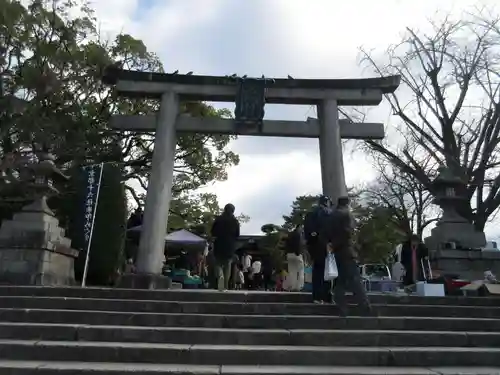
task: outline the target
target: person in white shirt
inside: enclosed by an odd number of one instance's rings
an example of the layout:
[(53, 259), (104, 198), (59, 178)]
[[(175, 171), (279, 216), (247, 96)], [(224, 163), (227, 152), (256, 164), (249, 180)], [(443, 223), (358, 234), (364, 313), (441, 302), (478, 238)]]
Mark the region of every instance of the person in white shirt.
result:
[(259, 274), (261, 271), (261, 261), (259, 260), (257, 260), (252, 263), (252, 273), (255, 274)]
[(302, 253), (303, 253), (303, 230), (301, 225), (297, 225), (293, 231), (289, 233), (286, 242), (287, 263), (288, 273), (286, 280), (286, 290), (299, 292), (304, 286), (304, 261)]
[(260, 260), (255, 260), (252, 264), (251, 268), (249, 269), (248, 276), (248, 288), (251, 289), (257, 289), (261, 286), (262, 280), (262, 276), (261, 271), (262, 265)]
[(248, 254), (245, 254), (243, 258), (242, 265), (243, 263), (243, 272), (246, 272), (250, 270), (252, 262), (252, 256)]

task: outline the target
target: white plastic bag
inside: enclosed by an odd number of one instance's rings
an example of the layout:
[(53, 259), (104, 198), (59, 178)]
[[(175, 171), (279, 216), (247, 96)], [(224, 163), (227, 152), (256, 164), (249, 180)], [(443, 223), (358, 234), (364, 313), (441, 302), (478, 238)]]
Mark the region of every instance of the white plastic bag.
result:
[(338, 270), (335, 258), (333, 252), (329, 252), (326, 257), (325, 261), (324, 280), (326, 281), (330, 281), (336, 279), (338, 276)]

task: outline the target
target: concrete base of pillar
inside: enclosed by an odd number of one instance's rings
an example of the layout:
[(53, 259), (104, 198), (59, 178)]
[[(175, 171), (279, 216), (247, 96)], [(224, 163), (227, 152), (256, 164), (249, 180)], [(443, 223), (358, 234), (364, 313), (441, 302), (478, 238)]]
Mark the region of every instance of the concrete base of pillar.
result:
[(123, 274), (120, 279), (117, 286), (118, 288), (135, 289), (172, 289), (172, 282), (170, 278), (166, 276), (162, 275), (152, 274), (133, 274)]
[(435, 273), (446, 274), (456, 274), (461, 278), (467, 280), (483, 280), (485, 271), (490, 270), (498, 277), (500, 277), (500, 251), (485, 251), (477, 250), (469, 251), (449, 249), (445, 250), (430, 251), (431, 267)]

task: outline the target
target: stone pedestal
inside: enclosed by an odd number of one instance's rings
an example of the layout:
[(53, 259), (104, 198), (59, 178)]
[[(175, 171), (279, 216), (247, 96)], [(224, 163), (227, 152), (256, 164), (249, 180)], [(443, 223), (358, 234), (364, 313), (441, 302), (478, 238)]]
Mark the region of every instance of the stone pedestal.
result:
[(431, 235), (425, 239), (425, 243), (430, 252), (431, 268), (441, 274), (455, 274), (466, 280), (482, 280), (485, 271), (490, 270), (495, 274), (500, 274), (500, 251), (481, 251), (481, 247), (485, 246), (486, 240), (484, 232), (479, 232), (474, 229), (473, 225), (458, 215), (454, 210), (443, 210), (443, 215), (431, 232)]
[(441, 249), (445, 247), (445, 244), (451, 244), (459, 249), (479, 249), (486, 245), (486, 238), (484, 232), (479, 232), (474, 229), (473, 225), (453, 212), (450, 214), (444, 210), (443, 216), (437, 223), (435, 228), (432, 229), (430, 236), (425, 239), (426, 246), (430, 249)]
[(80, 251), (71, 248), (71, 240), (65, 237), (64, 229), (60, 227), (57, 219), (48, 207), (44, 198), (24, 208), (21, 213), (16, 213), (12, 220), (5, 220), (0, 227), (0, 283), (5, 284), (30, 285), (74, 285), (74, 261)]
[(498, 278), (500, 275), (500, 251), (492, 250), (488, 251), (474, 250), (467, 251), (465, 250), (460, 250), (440, 249), (442, 250), (430, 251), (430, 257), (432, 269), (443, 274), (458, 274), (462, 279), (469, 280), (484, 280), (484, 271), (491, 270)]
[(472, 225), (464, 220), (444, 220), (440, 220), (432, 231), (430, 236), (425, 239), (425, 243), (430, 251), (430, 257), (432, 269), (442, 274), (455, 274), (466, 280), (479, 280), (483, 279), (484, 271), (490, 270), (498, 276), (500, 273), (500, 251), (482, 251), (481, 247), (485, 246), (486, 240), (484, 232), (477, 232)]

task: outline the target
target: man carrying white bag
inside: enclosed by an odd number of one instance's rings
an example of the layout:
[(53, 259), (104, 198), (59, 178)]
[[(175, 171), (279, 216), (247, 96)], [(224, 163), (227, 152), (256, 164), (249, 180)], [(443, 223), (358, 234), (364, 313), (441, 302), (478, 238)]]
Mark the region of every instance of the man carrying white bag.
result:
[(338, 275), (334, 291), (334, 299), (341, 316), (347, 316), (347, 302), (345, 294), (349, 289), (354, 295), (356, 301), (360, 308), (363, 315), (374, 315), (367, 296), (355, 258), (355, 254), (352, 242), (352, 238), (354, 227), (354, 221), (349, 209), (349, 197), (339, 197), (336, 209), (331, 216), (328, 234), (328, 238), (329, 244), (328, 248), (327, 261), (335, 260)]
[(330, 281), (330, 282), (334, 280), (338, 277), (338, 270), (335, 258), (335, 256), (331, 247), (331, 245), (328, 245), (327, 249), (327, 253), (325, 261), (324, 281)]

